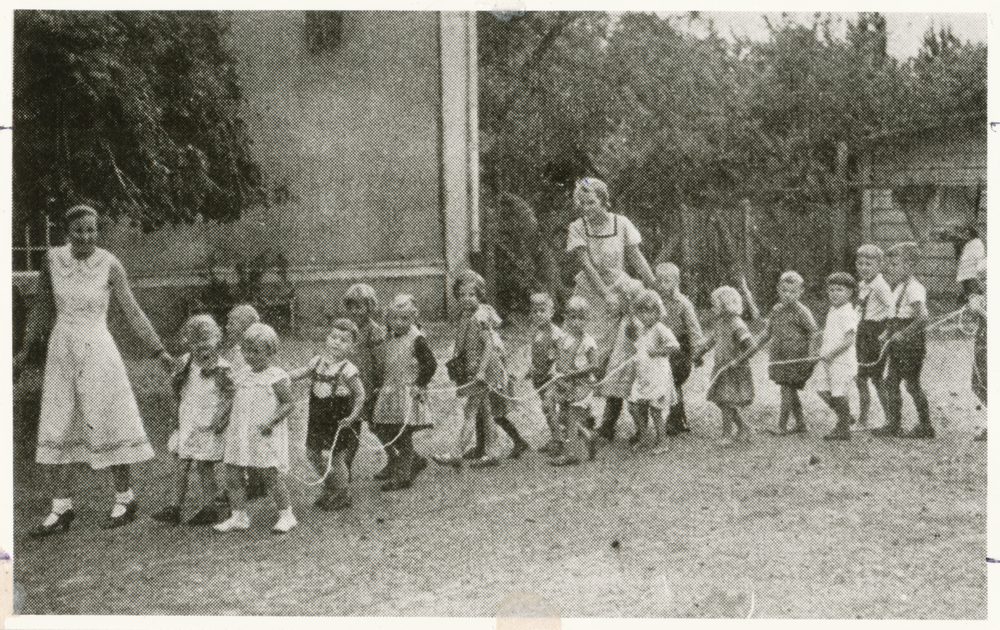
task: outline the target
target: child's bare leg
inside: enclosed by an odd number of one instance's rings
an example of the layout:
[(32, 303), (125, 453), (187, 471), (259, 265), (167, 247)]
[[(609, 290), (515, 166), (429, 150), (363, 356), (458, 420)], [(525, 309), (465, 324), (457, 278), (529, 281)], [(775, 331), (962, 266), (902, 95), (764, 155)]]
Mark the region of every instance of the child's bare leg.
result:
[(493, 420), (495, 416), (489, 393), (483, 393), (482, 403), (484, 414), (486, 421), (482, 423), (483, 439), (483, 457), (495, 457), (496, 445), (498, 441), (497, 423)]
[(720, 405), (720, 409), (722, 418), (722, 435), (726, 438), (730, 437), (732, 430), (732, 417), (730, 411), (731, 408), (725, 405)]
[(734, 440), (739, 441), (744, 441), (749, 440), (749, 431), (742, 419), (739, 412), (739, 409), (735, 407), (731, 407), (730, 412), (733, 424), (736, 428), (736, 432), (734, 436)]
[(649, 419), (648, 417), (649, 407), (648, 403), (642, 401), (640, 402), (629, 402), (629, 411), (633, 418), (636, 428), (636, 434), (638, 438), (636, 445), (641, 445), (648, 440), (649, 428)]
[(230, 464), (226, 464), (228, 483), (231, 504), (233, 512), (246, 512), (246, 507), (245, 480), (243, 467)]
[(798, 390), (792, 389), (791, 404), (791, 414), (795, 421), (795, 425), (796, 429), (804, 431), (806, 427), (804, 417), (804, 413)]
[(270, 487), (274, 501), (279, 512), (283, 512), (290, 507), (290, 498), (288, 489), (283, 476), (279, 474), (275, 468), (269, 468), (267, 469), (262, 469), (261, 473), (264, 478), (266, 484)]
[(649, 411), (650, 420), (654, 428), (655, 437), (653, 441), (654, 445), (659, 445), (665, 438), (667, 434), (666, 429), (666, 416), (662, 410), (650, 404)]
[(188, 477), (192, 461), (189, 459), (184, 459), (178, 458), (175, 470), (175, 500), (174, 505), (179, 506), (183, 506), (186, 497)]
[(473, 394), (467, 400), (464, 409), (464, 418), (462, 428), (461, 426), (455, 457), (459, 458), (463, 455), (465, 447), (474, 436), (474, 434), (477, 429), (478, 414), (480, 410), (481, 400), (478, 395)]
[(858, 423), (862, 426), (866, 426), (868, 422), (868, 418), (871, 401), (871, 396), (869, 386), (869, 378), (857, 375), (856, 382), (859, 399), (859, 406)]
[(792, 410), (792, 400), (791, 395), (793, 391), (788, 385), (780, 385), (780, 392), (781, 396), (778, 423), (778, 428), (779, 432), (783, 433), (787, 430), (788, 420)]
[(218, 488), (216, 483), (214, 462), (208, 461), (198, 461), (196, 464), (202, 490), (203, 501), (208, 505), (218, 496)]

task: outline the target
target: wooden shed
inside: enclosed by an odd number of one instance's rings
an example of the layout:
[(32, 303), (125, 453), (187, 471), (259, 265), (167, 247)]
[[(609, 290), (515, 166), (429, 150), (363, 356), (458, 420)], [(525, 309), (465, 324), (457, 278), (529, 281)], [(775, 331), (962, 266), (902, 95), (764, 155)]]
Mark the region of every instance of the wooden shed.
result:
[(922, 259), (918, 268), (918, 276), (932, 296), (945, 298), (957, 294), (956, 274), (957, 260), (955, 248), (951, 243), (943, 242), (934, 236), (942, 231), (962, 225), (975, 225), (985, 242), (986, 238), (987, 180), (987, 141), (985, 128), (979, 129), (965, 121), (946, 123), (914, 133), (896, 134), (871, 139), (860, 155), (862, 179), (862, 240), (884, 247), (900, 241), (916, 241), (921, 245)]

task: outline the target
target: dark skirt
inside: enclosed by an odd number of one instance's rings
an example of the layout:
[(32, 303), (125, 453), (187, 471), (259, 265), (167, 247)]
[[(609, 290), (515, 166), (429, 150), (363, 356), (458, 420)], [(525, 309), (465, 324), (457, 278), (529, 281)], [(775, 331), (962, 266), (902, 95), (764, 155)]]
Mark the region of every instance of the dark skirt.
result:
[(743, 407), (750, 405), (753, 401), (754, 395), (754, 388), (752, 374), (748, 364), (744, 362), (726, 370), (716, 379), (706, 394), (706, 400), (720, 406)]
[(321, 398), (311, 394), (310, 398), (306, 445), (308, 451), (322, 451), (332, 449), (336, 452), (347, 451), (352, 451), (357, 448), (358, 435), (353, 427), (345, 425), (338, 430), (342, 420), (349, 415), (353, 406), (353, 402), (351, 396), (340, 396)]
[(856, 353), (858, 364), (858, 377), (863, 378), (869, 378), (880, 379), (884, 370), (885, 358), (882, 352), (883, 342), (880, 338), (882, 334), (886, 329), (886, 321), (863, 320), (859, 322), (856, 345)]
[[(926, 353), (926, 338), (925, 331), (921, 328), (902, 340), (890, 343), (886, 353), (888, 360), (894, 364), (893, 369), (904, 379), (919, 378)], [(888, 324), (888, 332), (890, 336), (904, 329), (912, 323), (912, 319), (892, 318)]]
[[(784, 363), (777, 365), (769, 365), (768, 372), (770, 380), (779, 385), (799, 390), (803, 389), (806, 383), (812, 374), (816, 363), (808, 360), (792, 363)], [(805, 345), (793, 349), (786, 347), (772, 347), (769, 360), (775, 362), (806, 358), (809, 354), (808, 339)]]

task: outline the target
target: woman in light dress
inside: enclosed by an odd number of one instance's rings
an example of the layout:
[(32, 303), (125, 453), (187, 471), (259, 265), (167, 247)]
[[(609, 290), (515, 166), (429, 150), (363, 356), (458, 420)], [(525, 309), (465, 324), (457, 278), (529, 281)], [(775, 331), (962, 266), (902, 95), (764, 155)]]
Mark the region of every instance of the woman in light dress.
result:
[[(48, 250), (39, 278), (38, 303), (31, 317), (26, 338), (32, 343), (42, 335), (54, 312), (55, 316), (48, 342), (43, 381), (41, 413), (39, 422), (36, 461), (47, 468), (53, 508), (40, 525), (31, 531), (31, 536), (40, 537), (67, 530), (75, 515), (71, 500), (72, 464), (84, 463), (96, 470), (109, 469), (115, 489), (115, 503), (101, 526), (109, 529), (128, 524), (136, 519), (137, 504), (131, 485), (131, 465), (154, 458), (120, 354), (107, 326), (107, 311), (112, 299), (119, 305), (131, 327), (169, 374), (174, 362), (134, 298), (121, 263), (113, 254), (96, 246), (98, 215), (92, 207), (78, 205), (67, 210), (65, 218), (69, 244)], [(24, 365), (27, 349), (15, 356), (15, 374)]]

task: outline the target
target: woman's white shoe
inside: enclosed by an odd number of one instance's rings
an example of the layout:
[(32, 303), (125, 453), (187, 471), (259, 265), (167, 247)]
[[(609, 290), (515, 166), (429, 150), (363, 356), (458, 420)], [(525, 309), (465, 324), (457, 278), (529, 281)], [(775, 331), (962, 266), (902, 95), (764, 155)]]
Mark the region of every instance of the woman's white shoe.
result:
[(249, 520), (248, 515), (234, 512), (229, 519), (215, 525), (213, 527), (216, 531), (223, 532), (227, 532), (237, 530), (249, 530)]

